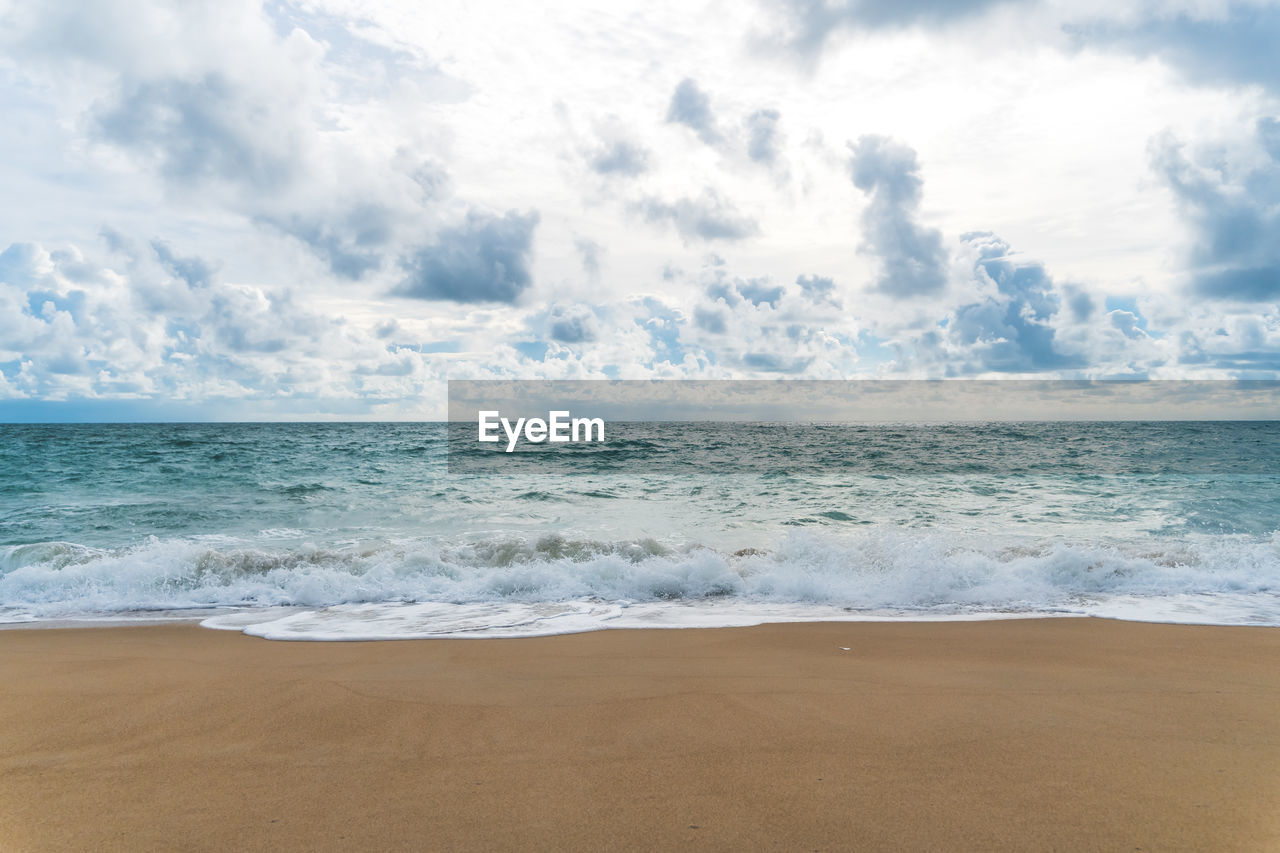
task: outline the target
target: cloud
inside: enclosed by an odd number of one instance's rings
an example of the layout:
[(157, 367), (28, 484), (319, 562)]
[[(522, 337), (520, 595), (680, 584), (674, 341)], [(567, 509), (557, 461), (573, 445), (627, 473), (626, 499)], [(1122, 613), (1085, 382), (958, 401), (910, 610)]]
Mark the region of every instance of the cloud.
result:
[(868, 135), (851, 144), (850, 168), (854, 185), (872, 198), (862, 214), (863, 238), (861, 249), (877, 258), (881, 268), (875, 287), (881, 292), (902, 297), (936, 294), (946, 286), (947, 255), (943, 248), (940, 230), (923, 227), (915, 220), (922, 197), (923, 186), (915, 151), (906, 145), (882, 136)]
[(1079, 44), (1122, 49), (1142, 57), (1156, 56), (1194, 83), (1238, 85), (1256, 84), (1272, 90), (1280, 89), (1280, 64), (1275, 61), (1276, 45), (1280, 43), (1280, 6), (1229, 2), (1224, 6), (1215, 3), (1207, 7), (1208, 14), (1195, 14), (1184, 9), (1147, 16), (1131, 23), (1093, 22), (1067, 27)]
[(745, 281), (736, 282), (736, 290), (744, 298), (756, 306), (767, 304), (775, 308), (782, 297), (785, 289), (779, 285), (772, 285), (768, 279), (762, 278), (753, 278)]
[(1280, 162), (1280, 119), (1272, 117), (1264, 117), (1258, 120), (1256, 127), (1259, 140), (1265, 150), (1274, 161)]
[[(46, 400), (129, 398), (166, 404), (190, 401), (317, 398), (355, 400), (388, 390), (356, 374), (377, 375), (387, 364), (404, 359), (403, 352), (348, 324), (343, 318), (326, 316), (296, 301), (290, 291), (228, 284), (219, 280), (214, 265), (199, 257), (183, 255), (161, 240), (152, 240), (149, 252), (134, 252), (127, 240), (117, 239), (116, 246), (127, 262), (124, 270), (97, 264), (72, 247), (50, 251), (37, 244), (14, 244), (0, 255), (0, 382), (10, 395)], [(394, 392), (399, 399), (410, 393), (407, 385)]]
[[(175, 188), (226, 184), (250, 195), (279, 192), (303, 175), (315, 150), (319, 101), (325, 87), (324, 47), (301, 29), (278, 26), (259, 2), (210, 3), (124, 0), (105, 0), (91, 4), (51, 0), (15, 13), (6, 23), (7, 51), (21, 58), (23, 71), (88, 106), (81, 124), (93, 140), (119, 150)], [(97, 91), (86, 101), (70, 80), (92, 81)]]
[(389, 99), (392, 84), (411, 89), (414, 99), (458, 99), (436, 67), (400, 43), (381, 44), (373, 24), (281, 3), (162, 0), (107, 0), (89, 5), (51, 0), (16, 15), (0, 33), (3, 47), (22, 59), (22, 73), (64, 98), (96, 155), (108, 154), (114, 168), (131, 168), (145, 190), (151, 175), (186, 214), (221, 208), (256, 226), (296, 240), (341, 279), (357, 280), (384, 266), (402, 235), (431, 215), (450, 190), (449, 174), (436, 159), (429, 126), (409, 138), (388, 123)]
[(562, 343), (575, 344), (593, 342), (598, 338), (598, 325), (596, 317), (589, 307), (581, 305), (568, 307), (556, 306), (548, 313), (548, 331), (551, 339)]
[(796, 282), (805, 298), (816, 304), (827, 304), (838, 308), (840, 304), (835, 295), (835, 283), (832, 278), (815, 275), (802, 275), (797, 277)]
[(779, 28), (766, 39), (806, 58), (816, 58), (831, 36), (842, 30), (851, 29), (871, 30), (901, 28), (915, 25), (936, 27), (979, 15), (994, 7), (1016, 3), (1032, 3), (1036, 0), (767, 0), (765, 7), (776, 13)]
[(751, 114), (745, 121), (748, 133), (747, 154), (752, 161), (767, 166), (774, 166), (778, 161), (782, 139), (778, 127), (781, 115), (776, 109), (761, 109)]
[(335, 275), (348, 280), (358, 280), (383, 264), (383, 251), (393, 237), (396, 215), (388, 208), (377, 203), (365, 202), (329, 219), (322, 215), (310, 214), (294, 214), (276, 217), (263, 216), (259, 220), (300, 241), (327, 264)]
[(1256, 126), (1255, 149), (1229, 153), (1214, 147), (1189, 156), (1184, 145), (1168, 133), (1154, 140), (1151, 149), (1152, 167), (1176, 195), (1181, 211), (1197, 235), (1190, 256), (1193, 292), (1205, 297), (1250, 302), (1269, 301), (1280, 297), (1280, 157), (1276, 156), (1275, 119), (1262, 119)]
[(418, 187), (423, 201), (428, 202), (438, 201), (445, 198), (450, 193), (452, 186), (452, 181), (448, 171), (439, 163), (429, 159), (422, 162), (410, 172), (409, 176)]
[(759, 234), (759, 226), (755, 220), (739, 213), (733, 204), (713, 189), (708, 188), (697, 198), (681, 198), (671, 202), (650, 198), (633, 205), (632, 209), (638, 211), (650, 223), (671, 222), (685, 241), (739, 241)]
[[(151, 243), (152, 248), (163, 267), (173, 275), (185, 281), (190, 288), (205, 288), (212, 282), (215, 270), (213, 266), (199, 257), (179, 257), (166, 242), (154, 239)], [(108, 239), (108, 245), (120, 245), (114, 240)]]
[(694, 324), (699, 328), (714, 334), (722, 335), (727, 332), (727, 313), (723, 308), (698, 306), (694, 311)]
[(588, 163), (591, 169), (602, 176), (619, 175), (627, 177), (637, 177), (650, 169), (650, 152), (642, 146), (626, 140), (614, 140), (604, 143), (588, 155)]
[(679, 83), (674, 91), (670, 101), (666, 118), (666, 122), (681, 124), (692, 129), (705, 144), (714, 146), (720, 143), (723, 137), (717, 126), (711, 109), (709, 96), (701, 90), (693, 79), (687, 78)]
[(742, 355), (742, 362), (745, 367), (762, 372), (771, 373), (796, 374), (804, 372), (813, 362), (813, 358), (801, 358), (789, 357), (773, 352), (747, 352)]
[(415, 298), (464, 302), (513, 302), (533, 283), (529, 267), (533, 234), (540, 217), (535, 210), (523, 215), (511, 210), (501, 217), (472, 211), (463, 224), (442, 230), (433, 244), (420, 249), (401, 262), (409, 275), (392, 293)]
[(712, 280), (705, 288), (705, 294), (709, 299), (722, 301), (729, 306), (736, 306), (744, 302), (755, 306), (768, 305), (773, 308), (777, 307), (785, 292), (785, 288), (780, 285), (774, 285), (768, 277), (740, 278), (730, 279), (723, 269), (723, 262), (711, 264), (704, 272), (712, 275)]
[(143, 81), (129, 86), (118, 101), (97, 116), (96, 129), (99, 137), (153, 162), (165, 179), (182, 184), (195, 184), (211, 180), (242, 184), (261, 192), (274, 192), (291, 183), (298, 173), (300, 141), (297, 128), (279, 121), (280, 114), (293, 109), (213, 71), (193, 80)]
[(1237, 314), (1233, 315), (1214, 315), (1191, 318), (1193, 325), (1180, 331), (1178, 335), (1179, 355), (1178, 361), (1181, 365), (1200, 366), (1229, 371), (1240, 377), (1273, 378), (1280, 369), (1280, 319), (1274, 315)]
[(583, 270), (591, 280), (598, 280), (601, 270), (601, 262), (605, 251), (604, 247), (595, 241), (587, 238), (580, 238), (575, 241), (575, 246), (581, 259)]
[(963, 305), (956, 309), (946, 326), (947, 338), (964, 356), (968, 369), (977, 372), (1024, 372), (1083, 366), (1082, 359), (1057, 349), (1052, 321), (1059, 310), (1060, 300), (1052, 280), (1040, 263), (1019, 262), (1010, 256), (1008, 244), (989, 232), (973, 232), (961, 236), (966, 250), (975, 253), (974, 271), (979, 283), (994, 287), (995, 291), (979, 301)]
[(1087, 292), (1076, 287), (1068, 285), (1062, 288), (1066, 304), (1071, 313), (1072, 318), (1078, 323), (1082, 323), (1091, 319), (1097, 310), (1097, 306), (1092, 296)]

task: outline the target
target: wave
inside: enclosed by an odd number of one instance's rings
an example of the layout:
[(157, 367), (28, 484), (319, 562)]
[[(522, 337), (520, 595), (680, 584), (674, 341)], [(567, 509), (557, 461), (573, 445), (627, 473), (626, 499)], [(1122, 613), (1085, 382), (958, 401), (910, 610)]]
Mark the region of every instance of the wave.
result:
[(730, 624), (820, 618), (992, 618), (1013, 613), (1026, 615), (1074, 613), (1180, 621), (1280, 625), (1280, 539), (1221, 536), (1113, 544), (1011, 538), (1003, 542), (963, 534), (893, 528), (874, 528), (845, 535), (799, 529), (763, 546), (726, 550), (647, 539), (604, 541), (559, 536), (494, 538), (467, 542), (413, 539), (372, 543), (281, 548), (224, 537), (149, 540), (131, 548), (101, 549), (61, 541), (0, 548), (0, 621), (12, 622), (230, 607), (266, 615), (262, 608), (324, 609), (330, 622), (368, 626), (379, 621), (368, 608), (388, 615), (377, 636), (529, 634), (531, 624), (553, 632), (628, 625), (637, 617), (647, 624)]

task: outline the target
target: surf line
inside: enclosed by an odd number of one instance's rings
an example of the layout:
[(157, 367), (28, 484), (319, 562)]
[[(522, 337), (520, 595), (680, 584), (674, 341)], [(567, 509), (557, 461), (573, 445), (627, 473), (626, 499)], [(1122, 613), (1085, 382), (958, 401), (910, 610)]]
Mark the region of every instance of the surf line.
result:
[(478, 412), (478, 441), (483, 442), (498, 442), (502, 439), (498, 432), (500, 426), (508, 441), (504, 452), (513, 452), (521, 437), (531, 443), (604, 442), (605, 424), (602, 418), (574, 418), (568, 410), (549, 410), (547, 419), (537, 418), (517, 418), (514, 424), (496, 410), (483, 410)]

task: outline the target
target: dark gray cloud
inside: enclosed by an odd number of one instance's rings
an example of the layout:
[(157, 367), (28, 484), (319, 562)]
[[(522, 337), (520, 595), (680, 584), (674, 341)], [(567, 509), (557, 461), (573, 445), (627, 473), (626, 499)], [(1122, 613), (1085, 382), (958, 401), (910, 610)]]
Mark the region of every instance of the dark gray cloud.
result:
[(782, 25), (777, 35), (770, 37), (778, 44), (803, 56), (816, 57), (830, 37), (842, 29), (887, 29), (914, 26), (939, 26), (983, 13), (993, 7), (1015, 3), (1030, 3), (1036, 0), (766, 0), (765, 5), (779, 12)]
[(631, 206), (652, 223), (671, 222), (684, 240), (714, 241), (718, 240), (731, 241), (741, 240), (759, 234), (759, 227), (755, 220), (739, 213), (732, 203), (714, 190), (708, 189), (698, 198), (683, 198), (670, 202), (652, 198), (644, 200)]
[(461, 225), (441, 231), (435, 243), (420, 249), (402, 262), (409, 276), (392, 293), (403, 296), (461, 302), (513, 302), (533, 283), (529, 268), (533, 234), (540, 218), (535, 210), (523, 215), (511, 210), (501, 217), (472, 211)]
[(173, 182), (190, 184), (212, 179), (247, 185), (262, 191), (276, 190), (293, 180), (298, 161), (286, 130), (279, 126), (273, 106), (219, 73), (209, 73), (192, 80), (173, 78), (136, 83), (122, 92), (118, 100), (97, 116), (96, 128), (99, 138), (153, 160), (161, 174)]
[(1097, 309), (1097, 305), (1090, 294), (1073, 286), (1068, 285), (1063, 288), (1066, 305), (1071, 312), (1072, 318), (1077, 322), (1084, 322), (1092, 318)]
[(784, 292), (784, 288), (779, 285), (772, 285), (767, 278), (754, 278), (743, 281), (736, 282), (736, 289), (741, 296), (757, 306), (767, 303), (772, 307), (776, 307)]
[(628, 177), (638, 176), (648, 171), (650, 164), (650, 152), (642, 146), (625, 140), (615, 140), (604, 144), (588, 156), (588, 163), (591, 169), (601, 175), (618, 175)]
[(727, 330), (727, 312), (718, 307), (712, 308), (699, 306), (694, 309), (694, 322), (697, 327), (715, 334), (724, 334)]
[(862, 250), (874, 255), (880, 261), (881, 269), (875, 286), (877, 290), (891, 295), (905, 297), (939, 293), (946, 285), (947, 258), (940, 231), (924, 227), (915, 220), (924, 190), (915, 151), (906, 145), (882, 136), (868, 135), (852, 144), (850, 165), (853, 184), (872, 198), (862, 214), (863, 236)]
[(996, 284), (996, 297), (958, 307), (946, 329), (952, 341), (963, 346), (975, 362), (968, 367), (976, 371), (1018, 372), (1082, 366), (1081, 360), (1058, 350), (1051, 321), (1059, 309), (1060, 301), (1051, 278), (1040, 263), (1020, 263), (1009, 257), (1009, 245), (988, 231), (963, 234), (961, 240), (977, 251), (975, 274)]
[(772, 352), (748, 352), (743, 355), (741, 360), (744, 366), (758, 371), (775, 373), (792, 374), (803, 373), (815, 359), (811, 358), (788, 357)]
[(287, 217), (261, 217), (258, 221), (271, 226), (297, 239), (328, 264), (333, 273), (349, 280), (357, 280), (383, 264), (383, 250), (393, 237), (395, 216), (386, 206), (371, 203), (357, 205), (332, 221), (308, 215), (295, 215)]
[(1188, 156), (1182, 144), (1166, 133), (1152, 145), (1152, 166), (1177, 196), (1182, 213), (1196, 231), (1197, 239), (1191, 251), (1192, 287), (1197, 294), (1207, 297), (1252, 302), (1280, 299), (1280, 160), (1273, 148), (1274, 119), (1265, 119), (1257, 124), (1258, 142), (1266, 153), (1262, 162), (1240, 167), (1224, 157), (1221, 152), (1207, 152), (1197, 159)]
[(162, 266), (172, 275), (185, 281), (189, 287), (196, 288), (206, 287), (212, 282), (215, 270), (210, 264), (198, 257), (183, 257), (176, 255), (168, 244), (160, 240), (152, 240), (151, 246)]
[(672, 96), (666, 118), (666, 122), (682, 124), (695, 131), (700, 139), (708, 145), (715, 145), (723, 140), (711, 109), (709, 96), (701, 90), (693, 79), (687, 78), (679, 83)]
[(772, 109), (761, 109), (751, 114), (745, 121), (748, 133), (747, 148), (748, 158), (763, 165), (772, 166), (776, 164), (780, 153), (781, 135), (778, 127), (781, 117), (779, 111)]
[(714, 281), (709, 282), (705, 288), (706, 297), (713, 301), (721, 300), (728, 306), (737, 306), (745, 301), (757, 306), (767, 304), (776, 308), (785, 291), (782, 286), (773, 284), (769, 278), (763, 277), (744, 279), (738, 278), (730, 280), (722, 270), (716, 268)]
[(1257, 84), (1274, 90), (1280, 87), (1280, 65), (1275, 58), (1280, 38), (1280, 7), (1231, 3), (1221, 17), (1193, 17), (1185, 13), (1163, 16), (1151, 16), (1129, 25), (1102, 23), (1071, 27), (1070, 31), (1080, 45), (1119, 48), (1143, 57), (1158, 56), (1193, 82), (1234, 85)]
[(835, 296), (835, 283), (832, 278), (815, 275), (802, 275), (797, 277), (796, 284), (800, 287), (802, 295), (813, 303), (820, 304), (824, 303), (839, 307), (839, 302)]
[(570, 308), (558, 306), (551, 310), (548, 316), (548, 331), (551, 338), (562, 343), (574, 344), (595, 341), (598, 335), (597, 322), (594, 313), (583, 305)]

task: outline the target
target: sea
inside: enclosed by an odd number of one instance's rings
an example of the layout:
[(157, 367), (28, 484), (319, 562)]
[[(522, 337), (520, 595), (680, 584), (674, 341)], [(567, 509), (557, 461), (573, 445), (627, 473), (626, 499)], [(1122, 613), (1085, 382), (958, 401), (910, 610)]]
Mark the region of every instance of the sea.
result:
[(624, 628), (690, 628), (801, 621), (954, 620), (1088, 616), (1156, 622), (1280, 626), (1280, 421), (827, 424), (655, 422), (609, 424), (606, 441), (550, 453), (537, 446), (484, 458), (450, 437), (445, 423), (0, 424), (0, 622), (9, 627), (117, 621), (197, 620), (204, 626), (281, 640), (363, 640), (444, 637), (517, 637)]

